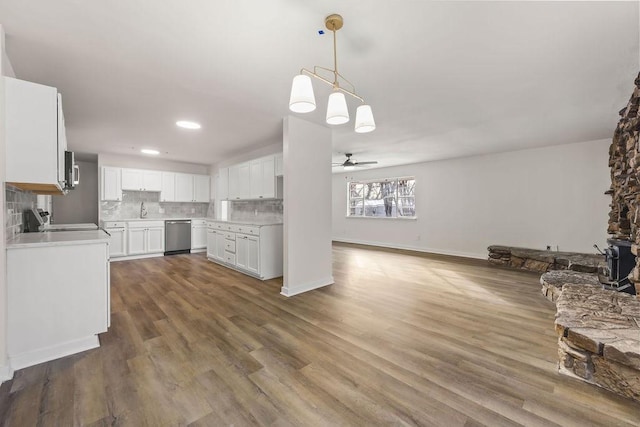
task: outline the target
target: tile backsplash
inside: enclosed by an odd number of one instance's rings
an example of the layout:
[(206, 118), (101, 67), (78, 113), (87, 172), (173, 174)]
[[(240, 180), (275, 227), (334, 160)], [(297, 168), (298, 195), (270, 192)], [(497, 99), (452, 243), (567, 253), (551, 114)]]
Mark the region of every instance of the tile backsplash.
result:
[[(156, 218), (160, 219), (169, 218), (200, 218), (207, 217), (209, 212), (213, 212), (213, 203), (183, 203), (167, 202), (163, 203), (159, 201), (160, 193), (156, 192), (123, 191), (123, 201), (103, 201), (100, 205), (100, 220), (117, 220), (139, 218), (141, 217), (141, 205), (143, 202), (147, 213), (146, 218), (152, 219)], [(159, 211), (163, 209), (163, 214)]]
[(6, 237), (7, 240), (13, 239), (17, 235), (23, 232), (23, 210), (31, 208), (36, 208), (37, 204), (37, 195), (33, 193), (21, 190), (8, 184), (7, 184), (5, 189), (6, 201), (5, 223)]
[(248, 200), (244, 201), (230, 201), (229, 216), (229, 220), (246, 221), (256, 220), (265, 221), (282, 221), (283, 217), (283, 200)]

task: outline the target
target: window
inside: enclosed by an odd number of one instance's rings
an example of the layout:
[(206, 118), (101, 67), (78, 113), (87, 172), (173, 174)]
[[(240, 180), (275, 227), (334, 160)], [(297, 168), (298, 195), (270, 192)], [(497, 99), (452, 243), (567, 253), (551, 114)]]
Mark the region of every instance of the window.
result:
[(354, 217), (408, 218), (415, 218), (416, 214), (415, 209), (415, 177), (406, 177), (404, 178), (394, 178), (370, 181), (352, 181), (347, 184), (348, 200), (348, 207), (347, 216)]

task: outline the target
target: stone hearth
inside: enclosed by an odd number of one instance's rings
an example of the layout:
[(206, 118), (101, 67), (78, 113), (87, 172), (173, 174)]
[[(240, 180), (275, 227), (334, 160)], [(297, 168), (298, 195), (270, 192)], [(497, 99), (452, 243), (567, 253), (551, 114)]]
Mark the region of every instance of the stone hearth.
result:
[(564, 285), (569, 284), (578, 284), (584, 286), (594, 286), (601, 289), (602, 287), (597, 274), (591, 273), (585, 273), (563, 270), (556, 270), (544, 273), (540, 278), (540, 282), (542, 286), (542, 294), (549, 300), (553, 302), (557, 301), (563, 289)]
[[(561, 291), (556, 301), (557, 309), (555, 327), (559, 337), (559, 373), (578, 378), (640, 402), (640, 302), (636, 296), (608, 290), (588, 284), (567, 283), (561, 286)], [(577, 282), (584, 278), (575, 278)]]
[(605, 266), (606, 266), (604, 256), (596, 254), (587, 254), (571, 252), (564, 252), (545, 250), (539, 250), (498, 245), (493, 245), (488, 247), (489, 255), (488, 261), (492, 264), (527, 270), (537, 272), (546, 272), (552, 270), (568, 270), (589, 273), (602, 273)]

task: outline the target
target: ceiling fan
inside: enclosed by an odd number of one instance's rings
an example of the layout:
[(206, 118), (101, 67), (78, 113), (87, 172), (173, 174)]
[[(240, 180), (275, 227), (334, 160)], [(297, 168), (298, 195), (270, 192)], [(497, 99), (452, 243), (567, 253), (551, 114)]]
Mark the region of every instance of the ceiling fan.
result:
[(354, 155), (351, 153), (344, 153), (347, 158), (343, 163), (334, 163), (333, 162), (332, 167), (341, 166), (345, 168), (350, 168), (357, 167), (365, 165), (376, 164), (379, 162), (375, 161), (370, 161), (360, 162), (350, 159)]

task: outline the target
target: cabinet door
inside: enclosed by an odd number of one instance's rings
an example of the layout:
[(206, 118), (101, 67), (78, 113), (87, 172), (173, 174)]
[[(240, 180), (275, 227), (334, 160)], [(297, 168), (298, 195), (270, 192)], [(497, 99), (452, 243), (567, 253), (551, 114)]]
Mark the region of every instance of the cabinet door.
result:
[(146, 253), (146, 230), (143, 228), (129, 228), (127, 232), (128, 255), (133, 255), (142, 254)]
[(193, 175), (190, 174), (176, 173), (175, 178), (175, 200), (178, 202), (191, 202), (194, 200)]
[(207, 229), (206, 225), (192, 225), (191, 234), (191, 249), (201, 249), (207, 247)]
[(248, 254), (248, 236), (246, 235), (237, 234), (236, 239), (236, 267), (247, 270)]
[(193, 175), (194, 185), (194, 201), (196, 202), (209, 203), (210, 199), (210, 176), (206, 175)]
[(228, 199), (240, 199), (239, 188), (239, 165), (234, 165), (228, 169)]
[(262, 185), (261, 190), (262, 188), (261, 194), (258, 195), (258, 198), (275, 198), (275, 166), (274, 157), (270, 156), (261, 160), (261, 173), (262, 175), (260, 180)]
[(154, 171), (146, 170), (142, 172), (142, 187), (144, 191), (151, 191), (158, 192), (162, 190), (162, 173), (159, 171)]
[(65, 181), (65, 177), (66, 173), (65, 168), (65, 152), (67, 148), (66, 130), (64, 116), (62, 107), (62, 103), (61, 94), (57, 93), (57, 104), (58, 134), (57, 154), (58, 154), (57, 162), (58, 170), (58, 181), (61, 183)]
[(263, 193), (262, 182), (262, 163), (260, 159), (250, 162), (250, 198), (254, 199), (261, 198)]
[(250, 178), (251, 180), (250, 169), (250, 163), (245, 163), (238, 166), (238, 197), (235, 198), (246, 199), (250, 198), (251, 193), (250, 184), (251, 186)]
[(58, 147), (58, 94), (56, 88), (7, 77), (4, 77), (4, 92), (2, 100), (4, 104), (4, 109), (2, 118), (5, 135), (6, 164), (6, 173), (5, 177), (7, 182), (49, 184), (59, 187), (58, 165), (60, 161)]
[(206, 234), (207, 236), (207, 257), (210, 258), (215, 258), (216, 246), (216, 233), (214, 230), (208, 229)]
[(223, 232), (216, 232), (216, 245), (215, 258), (220, 261), (224, 261), (225, 259), (225, 236)]
[(260, 275), (259, 244), (259, 238), (254, 236), (248, 236), (246, 239), (246, 249), (247, 253), (246, 266), (246, 270), (252, 273)]
[(121, 168), (105, 167), (102, 170), (101, 200), (106, 201), (119, 201), (122, 199), (121, 176)]
[(142, 171), (135, 169), (122, 169), (122, 190), (142, 191)]
[(123, 256), (127, 255), (126, 250), (125, 229), (121, 228), (109, 229), (107, 227), (106, 231), (110, 234), (109, 249), (109, 253), (111, 258), (116, 257)]
[(153, 253), (164, 252), (165, 247), (164, 242), (164, 227), (151, 227), (146, 229), (147, 231), (147, 253)]
[(283, 176), (284, 172), (283, 158), (283, 154), (281, 153), (275, 156), (275, 176)]
[(229, 168), (221, 168), (219, 171), (217, 183), (217, 193), (216, 198), (219, 200), (225, 200), (229, 198)]
[(167, 172), (162, 172), (161, 177), (161, 189), (160, 202), (173, 202), (176, 200), (175, 191), (175, 173)]

